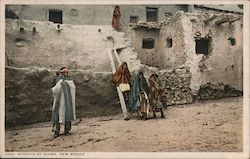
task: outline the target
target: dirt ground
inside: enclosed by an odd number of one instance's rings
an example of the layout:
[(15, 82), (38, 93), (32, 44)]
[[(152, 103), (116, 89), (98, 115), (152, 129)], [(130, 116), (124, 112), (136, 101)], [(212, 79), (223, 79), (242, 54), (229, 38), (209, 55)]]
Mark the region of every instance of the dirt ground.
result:
[(87, 152), (92, 151), (127, 152), (125, 151), (142, 152), (154, 152), (158, 151), (162, 152), (187, 151), (209, 151), (216, 152), (225, 151), (229, 152), (236, 151), (242, 151), (242, 109), (243, 103), (242, 97), (230, 98), (211, 101), (200, 101), (193, 104), (169, 107), (165, 111), (166, 119), (160, 119), (158, 113), (158, 119), (151, 119), (144, 121), (136, 119), (136, 113), (130, 121), (124, 121), (122, 115), (111, 116), (79, 119), (73, 124), (71, 133), (68, 135), (62, 135), (55, 139), (51, 130), (51, 123), (48, 122), (10, 128), (6, 130), (6, 142), (5, 147), (6, 151), (41, 151), (45, 152), (54, 151), (83, 151)]

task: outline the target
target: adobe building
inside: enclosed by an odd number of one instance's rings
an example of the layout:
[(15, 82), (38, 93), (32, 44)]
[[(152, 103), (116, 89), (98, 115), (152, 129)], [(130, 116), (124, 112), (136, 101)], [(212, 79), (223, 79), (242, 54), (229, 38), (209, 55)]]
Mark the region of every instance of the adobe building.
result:
[(140, 5), (136, 6), (120, 5), (122, 15), (121, 19), (122, 27), (119, 32), (114, 30), (111, 25), (114, 5), (98, 6), (63, 6), (54, 5), (50, 6), (26, 5), (12, 6), (6, 6), (6, 47), (5, 51), (6, 59), (6, 65), (5, 69), (6, 79), (6, 120), (7, 126), (28, 123), (47, 121), (51, 118), (52, 96), (50, 88), (54, 85), (56, 75), (55, 71), (63, 65), (69, 67), (77, 88), (76, 107), (78, 117), (85, 117), (115, 114), (121, 112), (115, 87), (112, 83), (111, 61), (107, 53), (116, 51), (122, 61), (126, 61), (133, 76), (140, 70), (143, 70), (146, 78), (155, 71), (159, 76), (165, 91), (166, 105), (172, 105), (192, 103), (197, 99), (212, 99), (238, 96), (242, 95), (243, 87), (243, 38), (243, 10), (234, 4), (235, 10), (225, 10), (225, 5), (220, 9), (202, 5)]
[[(57, 23), (63, 24), (84, 25), (110, 25), (112, 20), (113, 12), (116, 5), (7, 5), (6, 9), (15, 13), (20, 19), (40, 21), (51, 21)], [(136, 23), (141, 21), (145, 21), (150, 22), (148, 21), (160, 22), (164, 20), (166, 16), (172, 15), (179, 11), (189, 12), (190, 6), (188, 5), (120, 5), (120, 11), (122, 15), (121, 22), (121, 26), (125, 27), (130, 23)]]

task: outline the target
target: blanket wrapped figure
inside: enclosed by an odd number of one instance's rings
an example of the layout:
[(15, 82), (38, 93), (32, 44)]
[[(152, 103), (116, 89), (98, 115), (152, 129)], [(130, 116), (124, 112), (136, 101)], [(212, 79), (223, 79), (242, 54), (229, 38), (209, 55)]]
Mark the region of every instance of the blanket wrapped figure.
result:
[(140, 71), (136, 76), (133, 82), (133, 84), (131, 90), (131, 95), (130, 108), (130, 112), (132, 113), (137, 111), (137, 112), (139, 116), (141, 115), (139, 111), (140, 106), (140, 102), (139, 98), (140, 96), (140, 92), (144, 91), (146, 94), (147, 96), (149, 92), (149, 88), (146, 80), (144, 76), (142, 71)]
[(56, 84), (52, 89), (54, 101), (53, 102), (52, 115), (51, 119), (54, 124), (53, 125), (53, 131), (55, 132), (55, 136), (53, 137), (58, 137), (60, 134), (60, 124), (64, 124), (64, 134), (68, 134), (71, 129), (71, 122), (75, 120), (76, 118), (75, 100), (75, 96), (76, 88), (73, 81), (71, 77), (68, 76), (68, 70), (65, 66), (60, 69), (60, 74), (56, 80)]
[(161, 85), (158, 79), (158, 75), (154, 73), (155, 74), (152, 74), (149, 78), (149, 95), (150, 105), (152, 109), (153, 113), (153, 117), (156, 118), (156, 111), (159, 110), (160, 110), (161, 114), (161, 118), (165, 118), (164, 111), (164, 107), (163, 102), (164, 104), (163, 97), (163, 88), (162, 90)]

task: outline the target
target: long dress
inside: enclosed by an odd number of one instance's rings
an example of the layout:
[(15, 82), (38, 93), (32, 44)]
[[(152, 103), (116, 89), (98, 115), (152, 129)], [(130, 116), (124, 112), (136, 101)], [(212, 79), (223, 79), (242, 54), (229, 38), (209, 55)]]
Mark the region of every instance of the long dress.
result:
[(121, 14), (119, 8), (120, 7), (116, 7), (113, 13), (112, 25), (115, 30), (118, 30), (120, 26), (120, 22)]

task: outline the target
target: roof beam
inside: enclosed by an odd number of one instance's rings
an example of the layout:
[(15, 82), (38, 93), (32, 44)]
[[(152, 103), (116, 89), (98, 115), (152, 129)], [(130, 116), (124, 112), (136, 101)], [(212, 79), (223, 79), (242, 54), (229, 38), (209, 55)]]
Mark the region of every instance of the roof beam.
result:
[(215, 24), (218, 26), (222, 24), (230, 21), (231, 20), (227, 17), (225, 18), (223, 18), (219, 20), (215, 21)]

